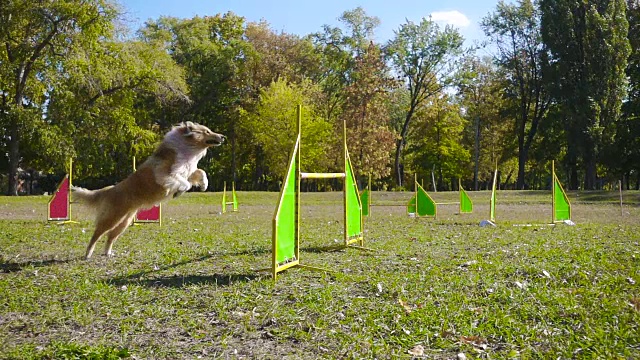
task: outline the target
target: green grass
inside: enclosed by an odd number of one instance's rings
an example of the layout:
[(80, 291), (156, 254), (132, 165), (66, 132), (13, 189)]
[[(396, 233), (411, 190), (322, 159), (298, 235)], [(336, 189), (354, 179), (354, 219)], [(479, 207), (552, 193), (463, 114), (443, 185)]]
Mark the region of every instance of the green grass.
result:
[[(577, 226), (548, 225), (551, 215), (548, 192), (499, 192), (496, 228), (480, 228), (477, 223), (488, 217), (488, 192), (469, 192), (475, 204), (474, 214), (456, 215), (455, 205), (442, 206), (437, 220), (408, 218), (403, 206), (377, 206), (365, 221), (366, 245), (377, 251), (332, 250), (332, 246), (342, 241), (341, 193), (302, 194), (301, 262), (335, 270), (329, 274), (293, 268), (280, 274), (277, 283), (259, 269), (271, 266), (271, 220), (278, 193), (239, 193), (240, 212), (220, 215), (220, 193), (189, 194), (165, 204), (163, 226), (148, 224), (132, 227), (114, 244), (115, 258), (99, 256), (104, 242), (99, 242), (94, 259), (81, 260), (92, 230), (90, 217), (84, 209), (73, 205), (73, 215), (81, 224), (58, 225), (45, 223), (47, 197), (0, 198), (0, 358), (5, 359), (161, 359), (228, 358), (308, 359), (412, 358), (420, 345), (429, 359), (450, 359), (463, 352), (467, 358), (520, 359), (592, 358), (613, 359), (640, 359), (640, 224), (639, 192), (626, 192), (622, 215), (617, 192), (569, 193)], [(374, 192), (373, 201), (379, 204), (406, 204), (410, 193)], [(454, 201), (457, 193), (432, 193), (436, 201)]]

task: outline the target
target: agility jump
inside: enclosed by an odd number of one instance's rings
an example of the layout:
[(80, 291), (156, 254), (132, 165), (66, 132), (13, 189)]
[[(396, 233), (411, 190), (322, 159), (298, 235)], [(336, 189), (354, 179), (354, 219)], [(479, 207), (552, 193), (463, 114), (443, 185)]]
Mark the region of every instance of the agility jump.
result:
[[(552, 220), (551, 224), (562, 223), (566, 223), (570, 225), (574, 225), (571, 219), (572, 213), (571, 208), (571, 204), (555, 172), (555, 164), (552, 160), (552, 169), (551, 173), (552, 177), (552, 182), (551, 186), (552, 194)], [(483, 221), (481, 224), (489, 222), (495, 226), (496, 218), (496, 193), (497, 175), (498, 171), (497, 167), (494, 173), (492, 189), (490, 201), (490, 221)]]
[(364, 240), (362, 214), (362, 206), (346, 143), (346, 121), (344, 125), (343, 137), (344, 155), (344, 173), (311, 173), (301, 172), (301, 106), (297, 105), (297, 119), (298, 133), (288, 167), (287, 174), (284, 179), (281, 193), (277, 204), (272, 223), (273, 227), (272, 236), (272, 275), (275, 282), (278, 272), (294, 267), (300, 267), (314, 270), (327, 271), (329, 270), (307, 265), (303, 265), (300, 261), (299, 245), (300, 241), (300, 184), (302, 179), (322, 179), (335, 178), (344, 179), (344, 247), (351, 247), (364, 249)]
[[(159, 205), (155, 205), (149, 209), (142, 209), (138, 210), (134, 219), (134, 224), (143, 223), (158, 223), (161, 227), (162, 223), (161, 219), (162, 217), (162, 204), (157, 204)], [(133, 160), (133, 171), (136, 172), (136, 159), (134, 155)]]
[(567, 196), (562, 186), (555, 173), (555, 165), (553, 160), (552, 162), (552, 219), (552, 223), (556, 223), (560, 222), (571, 221), (571, 205)]
[[(432, 217), (437, 219), (437, 215), (438, 205), (459, 205), (459, 214), (472, 213), (473, 211), (473, 204), (468, 194), (462, 187), (459, 180), (459, 192), (460, 202), (446, 202), (439, 203), (434, 201), (418, 182), (416, 176), (414, 179), (414, 194), (410, 199), (406, 206), (408, 214), (414, 214), (419, 217)], [(371, 212), (371, 206), (385, 206), (383, 205), (377, 205), (372, 203), (371, 184), (371, 180), (369, 177), (368, 187), (362, 191), (361, 195), (363, 206), (363, 215), (368, 216)]]
[(57, 187), (48, 203), (47, 212), (47, 222), (58, 222), (59, 224), (76, 223), (75, 221), (71, 220), (71, 193), (73, 162), (72, 158), (69, 158), (69, 170)]
[(232, 205), (232, 211), (237, 213), (238, 209), (238, 203), (235, 188), (235, 182), (232, 182), (232, 201), (228, 202), (227, 203), (226, 186), (226, 180), (223, 184), (223, 191), (221, 205), (221, 213), (226, 213), (226, 209), (227, 205)]
[[(69, 171), (60, 183), (48, 203), (47, 214), (47, 220), (50, 222), (57, 222), (61, 224), (70, 223), (78, 223), (71, 219), (71, 193), (72, 181), (73, 161), (70, 157), (69, 162)], [(149, 209), (142, 209), (137, 212), (133, 223), (157, 223), (161, 226), (161, 203)], [(136, 171), (136, 160), (134, 156), (133, 161), (133, 170)]]

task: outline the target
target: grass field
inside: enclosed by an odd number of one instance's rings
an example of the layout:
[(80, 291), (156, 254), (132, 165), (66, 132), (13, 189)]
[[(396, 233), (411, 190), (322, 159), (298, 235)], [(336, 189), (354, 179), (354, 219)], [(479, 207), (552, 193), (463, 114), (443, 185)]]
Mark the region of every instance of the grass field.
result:
[[(498, 192), (497, 228), (479, 227), (478, 222), (488, 218), (489, 192), (469, 192), (475, 204), (474, 214), (457, 215), (455, 206), (442, 206), (437, 220), (408, 218), (404, 206), (378, 206), (365, 221), (366, 245), (376, 251), (332, 250), (342, 239), (341, 193), (302, 194), (301, 262), (335, 270), (329, 273), (292, 269), (281, 274), (275, 284), (267, 273), (255, 271), (271, 265), (271, 221), (278, 193), (239, 192), (240, 212), (220, 215), (220, 193), (187, 194), (165, 205), (163, 226), (149, 224), (131, 227), (114, 245), (115, 258), (99, 256), (104, 242), (99, 242), (94, 259), (82, 260), (92, 229), (89, 213), (73, 204), (73, 215), (80, 224), (59, 225), (45, 223), (47, 197), (0, 197), (0, 359), (216, 359), (320, 359), (405, 358), (454, 359), (458, 358), (525, 359), (635, 359), (640, 358), (640, 192), (625, 192), (622, 213), (617, 192), (570, 193), (576, 226), (551, 225), (550, 192)], [(411, 193), (374, 192), (373, 203), (383, 205), (406, 204)], [(432, 193), (436, 201), (455, 201), (457, 193)]]

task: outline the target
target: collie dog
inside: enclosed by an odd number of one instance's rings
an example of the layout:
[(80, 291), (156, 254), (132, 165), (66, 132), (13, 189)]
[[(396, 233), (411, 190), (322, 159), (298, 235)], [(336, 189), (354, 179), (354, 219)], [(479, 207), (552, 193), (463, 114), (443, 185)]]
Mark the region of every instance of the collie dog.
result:
[(199, 160), (205, 155), (208, 148), (221, 145), (225, 139), (223, 135), (215, 133), (205, 126), (191, 122), (187, 122), (173, 127), (166, 135), (155, 151), (138, 169), (124, 180), (115, 185), (96, 190), (89, 190), (77, 187), (72, 188), (72, 198), (89, 206), (96, 211), (95, 229), (87, 248), (85, 258), (90, 258), (93, 253), (96, 243), (103, 234), (107, 235), (104, 254), (109, 257), (113, 255), (112, 250), (113, 243), (133, 221), (138, 210), (149, 208), (165, 200), (178, 196), (197, 185), (202, 192), (208, 188), (208, 181), (206, 173), (197, 167)]

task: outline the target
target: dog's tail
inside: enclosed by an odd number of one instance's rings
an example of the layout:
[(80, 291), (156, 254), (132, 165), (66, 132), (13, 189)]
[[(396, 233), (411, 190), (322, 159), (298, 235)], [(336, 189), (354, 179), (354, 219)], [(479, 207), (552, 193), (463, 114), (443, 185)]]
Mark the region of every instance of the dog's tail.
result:
[(97, 207), (102, 199), (105, 192), (114, 186), (110, 186), (97, 190), (89, 190), (81, 187), (71, 186), (72, 198), (73, 201), (83, 203), (91, 207)]

